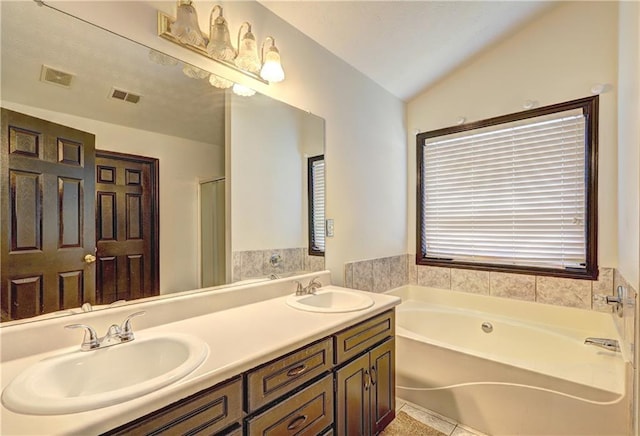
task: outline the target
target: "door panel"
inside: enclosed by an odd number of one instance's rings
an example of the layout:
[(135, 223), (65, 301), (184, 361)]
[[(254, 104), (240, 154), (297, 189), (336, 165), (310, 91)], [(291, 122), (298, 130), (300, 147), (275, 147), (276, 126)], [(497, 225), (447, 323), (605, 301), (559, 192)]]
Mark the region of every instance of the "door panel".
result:
[(370, 367), (372, 381), (371, 392), (371, 427), (375, 435), (387, 426), (395, 416), (395, 340), (392, 338), (370, 351), (371, 369)]
[(338, 436), (361, 435), (370, 435), (370, 398), (369, 391), (370, 387), (369, 370), (369, 355), (365, 354), (336, 371), (336, 382), (337, 386), (336, 397), (336, 432)]
[(91, 134), (8, 110), (1, 109), (1, 126), (0, 176), (3, 180), (0, 198), (0, 245), (2, 321), (19, 319), (77, 306), (84, 302), (95, 303), (95, 266), (84, 261), (84, 256), (95, 252), (94, 200), (95, 178), (95, 137)]
[(158, 191), (158, 160), (144, 157), (103, 151), (97, 151), (96, 168), (97, 183), (96, 187), (97, 271), (97, 301), (101, 304), (106, 304), (123, 299), (127, 300), (159, 295)]

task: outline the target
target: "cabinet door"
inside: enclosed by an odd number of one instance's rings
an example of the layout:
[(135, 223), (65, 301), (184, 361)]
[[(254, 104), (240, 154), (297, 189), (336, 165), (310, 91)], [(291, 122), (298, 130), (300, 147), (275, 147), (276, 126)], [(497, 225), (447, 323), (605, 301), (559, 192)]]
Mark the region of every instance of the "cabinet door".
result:
[(373, 434), (377, 434), (389, 424), (395, 418), (395, 339), (391, 338), (382, 344), (376, 347), (369, 352), (370, 362), (370, 366), (371, 386), (370, 390), (371, 402), (371, 428)]
[(369, 373), (369, 354), (366, 353), (348, 364), (336, 371), (336, 381), (337, 385), (336, 396), (336, 432), (338, 436), (355, 435), (370, 435), (370, 397), (369, 393), (371, 385), (371, 381)]

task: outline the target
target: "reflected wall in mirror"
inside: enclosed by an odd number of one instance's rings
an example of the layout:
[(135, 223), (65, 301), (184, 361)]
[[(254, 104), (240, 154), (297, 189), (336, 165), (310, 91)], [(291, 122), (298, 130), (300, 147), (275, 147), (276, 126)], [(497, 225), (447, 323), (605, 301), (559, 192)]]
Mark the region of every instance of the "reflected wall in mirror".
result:
[[(18, 120), (44, 120), (46, 128), (61, 126), (90, 134), (95, 144), (85, 150), (83, 140), (72, 140), (67, 134), (49, 133), (30, 121), (22, 128), (3, 115), (1, 236), (2, 284), (2, 320), (28, 319), (48, 313), (71, 314), (85, 302), (100, 306), (155, 295), (159, 296), (242, 280), (308, 269), (323, 269), (323, 262), (301, 255), (301, 261), (291, 261), (288, 250), (305, 248), (306, 211), (304, 155), (322, 152), (324, 144), (324, 120), (262, 95), (242, 99), (210, 85), (207, 79), (192, 79), (183, 74), (184, 64), (164, 65), (151, 61), (162, 54), (35, 2), (1, 2), (2, 107), (18, 114)], [(256, 258), (255, 252), (269, 252), (269, 267), (234, 269), (232, 259)], [(73, 266), (60, 266), (44, 273), (39, 262), (56, 262), (65, 256), (73, 259)], [(89, 176), (69, 172), (75, 165), (89, 171)], [(55, 163), (63, 167), (59, 174), (48, 172)], [(70, 79), (69, 87), (58, 83)], [(206, 182), (218, 183), (214, 190)], [(274, 266), (270, 258), (281, 260)], [(23, 269), (28, 264), (36, 269)]]

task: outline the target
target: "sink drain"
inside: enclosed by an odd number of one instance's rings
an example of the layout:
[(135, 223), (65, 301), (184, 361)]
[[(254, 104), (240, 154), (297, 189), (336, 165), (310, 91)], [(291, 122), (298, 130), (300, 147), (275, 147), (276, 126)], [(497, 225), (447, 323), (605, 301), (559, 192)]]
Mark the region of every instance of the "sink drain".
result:
[(487, 322), (483, 322), (481, 326), (482, 330), (486, 333), (490, 333), (493, 331), (493, 327), (491, 323)]

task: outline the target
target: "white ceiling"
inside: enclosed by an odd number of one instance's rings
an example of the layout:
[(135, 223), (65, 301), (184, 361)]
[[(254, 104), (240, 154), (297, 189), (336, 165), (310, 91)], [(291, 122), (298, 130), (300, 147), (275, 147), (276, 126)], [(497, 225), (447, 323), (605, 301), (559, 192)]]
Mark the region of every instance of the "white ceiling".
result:
[(519, 26), (553, 4), (549, 2), (536, 1), (405, 1), (401, 0), (381, 1), (282, 1), (260, 0), (264, 6), (402, 100), (408, 100), (493, 43), (506, 36)]

